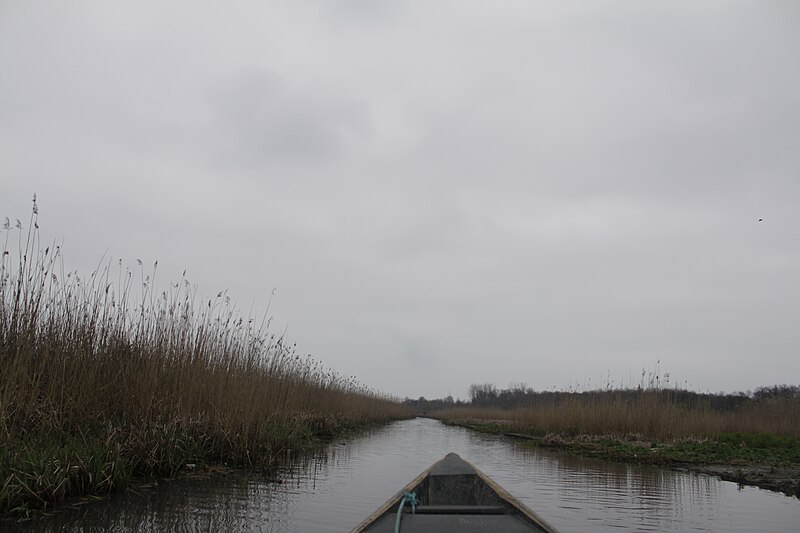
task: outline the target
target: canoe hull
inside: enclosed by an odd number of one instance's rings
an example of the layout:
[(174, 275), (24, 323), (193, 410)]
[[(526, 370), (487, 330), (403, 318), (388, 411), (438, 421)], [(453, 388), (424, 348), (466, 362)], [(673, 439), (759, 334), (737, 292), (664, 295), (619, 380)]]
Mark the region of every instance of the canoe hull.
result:
[(415, 492), (419, 502), (415, 514), (405, 507), (401, 519), (401, 531), (438, 531), (447, 532), (494, 531), (525, 532), (536, 531), (552, 533), (557, 531), (549, 524), (472, 465), (452, 452), (422, 473), (352, 531), (357, 532), (394, 532), (397, 509), (406, 492)]

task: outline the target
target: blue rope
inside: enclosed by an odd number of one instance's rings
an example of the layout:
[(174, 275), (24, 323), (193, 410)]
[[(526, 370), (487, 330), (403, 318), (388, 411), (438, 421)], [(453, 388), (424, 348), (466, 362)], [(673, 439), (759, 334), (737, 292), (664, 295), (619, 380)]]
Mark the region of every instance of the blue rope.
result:
[(412, 514), (415, 514), (416, 504), (417, 506), (418, 502), (415, 492), (404, 491), (404, 494), (399, 505), (394, 529), (395, 533), (400, 533), (400, 525), (403, 507), (407, 501), (412, 507)]

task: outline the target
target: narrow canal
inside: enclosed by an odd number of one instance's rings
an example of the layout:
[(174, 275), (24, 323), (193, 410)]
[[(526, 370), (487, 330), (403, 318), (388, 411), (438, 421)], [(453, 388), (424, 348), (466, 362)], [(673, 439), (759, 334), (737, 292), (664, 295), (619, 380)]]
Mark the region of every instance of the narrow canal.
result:
[(696, 531), (707, 532), (798, 531), (800, 520), (800, 500), (751, 487), (742, 487), (709, 476), (642, 466), (633, 466), (569, 457), (558, 453), (528, 447), (507, 438), (480, 434), (466, 429), (449, 427), (428, 418), (396, 422), (347, 442), (337, 443), (284, 473), (282, 482), (269, 481), (255, 474), (213, 479), (182, 479), (160, 484), (157, 488), (128, 492), (111, 500), (34, 521), (25, 527), (41, 531), (75, 531), (94, 530), (146, 532), (153, 531), (348, 531), (429, 465), (452, 450), (474, 464), (563, 532), (640, 531)]

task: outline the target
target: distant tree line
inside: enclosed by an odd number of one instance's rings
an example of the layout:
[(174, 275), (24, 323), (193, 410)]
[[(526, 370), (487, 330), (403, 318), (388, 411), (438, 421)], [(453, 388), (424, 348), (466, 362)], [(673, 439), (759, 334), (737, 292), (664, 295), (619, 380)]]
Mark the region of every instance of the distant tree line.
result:
[(800, 401), (800, 385), (776, 385), (759, 387), (753, 391), (726, 393), (697, 392), (678, 388), (645, 387), (629, 388), (612, 388), (584, 391), (538, 391), (521, 384), (513, 384), (503, 389), (488, 383), (471, 385), (469, 389), (469, 401), (454, 400), (451, 396), (441, 399), (428, 400), (423, 397), (416, 399), (406, 399), (403, 403), (420, 411), (430, 411), (455, 407), (496, 407), (508, 409), (526, 407), (558, 406), (561, 402), (579, 400), (593, 402), (600, 400), (633, 401), (646, 396), (659, 396), (664, 400), (690, 408), (703, 408), (720, 411), (737, 410), (747, 403), (756, 402), (789, 400)]
[(461, 407), (470, 406), (469, 402), (458, 400), (454, 400), (452, 396), (448, 396), (441, 399), (435, 399), (429, 400), (424, 397), (420, 397), (417, 399), (407, 398), (402, 402), (404, 406), (408, 406), (419, 412), (425, 412), (456, 407)]

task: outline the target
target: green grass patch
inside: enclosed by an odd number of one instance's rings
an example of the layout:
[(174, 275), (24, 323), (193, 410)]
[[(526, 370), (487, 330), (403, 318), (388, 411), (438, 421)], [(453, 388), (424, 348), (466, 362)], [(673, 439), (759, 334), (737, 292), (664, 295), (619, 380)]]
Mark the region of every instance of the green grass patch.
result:
[(566, 439), (562, 447), (570, 451), (583, 455), (617, 461), (659, 464), (689, 463), (694, 464), (758, 465), (779, 466), (800, 465), (800, 449), (795, 439), (785, 439), (781, 437), (760, 435), (755, 437), (715, 439), (689, 440), (674, 442), (628, 442), (615, 438)]
[(68, 498), (92, 495), (107, 495), (126, 486), (132, 472), (132, 462), (122, 458), (118, 448), (108, 447), (101, 440), (61, 442), (43, 439), (32, 442), (18, 442), (0, 447), (0, 479), (4, 480), (0, 493), (0, 515), (27, 516), (35, 509), (48, 509), (58, 505)]
[(720, 434), (717, 438), (718, 442), (741, 447), (761, 449), (780, 449), (800, 452), (800, 439), (792, 436), (788, 436), (774, 435), (766, 433), (745, 433), (737, 432), (735, 433), (726, 433)]

